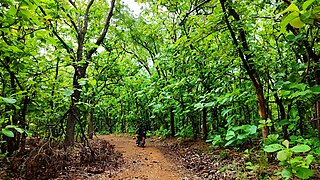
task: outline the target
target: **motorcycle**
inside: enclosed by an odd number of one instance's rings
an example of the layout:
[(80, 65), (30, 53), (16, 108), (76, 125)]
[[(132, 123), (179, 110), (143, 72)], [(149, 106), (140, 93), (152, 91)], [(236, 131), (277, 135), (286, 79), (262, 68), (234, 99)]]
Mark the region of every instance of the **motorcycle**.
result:
[(137, 146), (140, 147), (144, 147), (145, 145), (145, 136), (142, 136), (140, 139), (139, 136), (136, 142)]

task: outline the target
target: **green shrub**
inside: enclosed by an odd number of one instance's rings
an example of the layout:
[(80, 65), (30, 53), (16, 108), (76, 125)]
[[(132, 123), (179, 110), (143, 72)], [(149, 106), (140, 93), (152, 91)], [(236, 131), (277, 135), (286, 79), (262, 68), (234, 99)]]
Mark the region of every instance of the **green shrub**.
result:
[(290, 141), (286, 140), (279, 144), (273, 144), (265, 146), (264, 149), (265, 152), (277, 152), (277, 154), (276, 158), (280, 161), (279, 165), (285, 166), (285, 169), (278, 173), (286, 179), (288, 179), (293, 176), (295, 176), (301, 179), (306, 179), (310, 178), (313, 174), (313, 173), (314, 172), (309, 169), (310, 165), (314, 159), (313, 155), (312, 155), (308, 153), (306, 157), (300, 156), (298, 154), (309, 152), (311, 150), (310, 146), (303, 144), (299, 144), (291, 148), (289, 146), (289, 142)]

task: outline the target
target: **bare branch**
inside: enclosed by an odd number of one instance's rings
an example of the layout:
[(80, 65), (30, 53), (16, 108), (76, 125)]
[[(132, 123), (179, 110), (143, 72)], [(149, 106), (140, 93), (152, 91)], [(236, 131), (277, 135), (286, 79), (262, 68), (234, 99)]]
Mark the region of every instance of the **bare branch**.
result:
[(89, 4), (87, 6), (86, 11), (84, 15), (84, 22), (82, 32), (81, 32), (83, 35), (86, 34), (88, 25), (88, 22), (89, 18), (88, 17), (89, 11), (94, 1), (95, 0), (90, 0)]
[(183, 19), (179, 24), (179, 25), (183, 25), (185, 22), (187, 18), (191, 13), (199, 8), (205, 4), (211, 1), (212, 0), (205, 0), (199, 4), (194, 8), (187, 13), (186, 14)]
[(76, 2), (74, 2), (71, 0), (69, 0), (69, 3), (72, 4), (73, 7), (77, 9), (77, 7), (75, 3)]
[(92, 55), (97, 49), (97, 47), (98, 46), (103, 42), (103, 40), (105, 37), (109, 27), (111, 18), (112, 17), (115, 4), (115, 0), (112, 0), (111, 2), (111, 6), (107, 17), (105, 21), (103, 30), (96, 42), (95, 44), (98, 45), (94, 47), (91, 49), (90, 49), (86, 56), (86, 59), (90, 59)]
[[(79, 30), (75, 22), (72, 17), (71, 17), (69, 13), (67, 13), (65, 9), (62, 7), (62, 10), (66, 13), (68, 18), (70, 18), (71, 23), (73, 27), (74, 29), (75, 27), (76, 32), (79, 33)], [(69, 24), (68, 25), (71, 27)]]

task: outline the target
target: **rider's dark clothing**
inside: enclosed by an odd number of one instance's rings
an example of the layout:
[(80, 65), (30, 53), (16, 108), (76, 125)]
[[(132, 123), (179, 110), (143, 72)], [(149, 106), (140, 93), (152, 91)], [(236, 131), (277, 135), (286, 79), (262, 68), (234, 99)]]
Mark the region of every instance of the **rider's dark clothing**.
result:
[(143, 138), (141, 137), (146, 137), (146, 131), (144, 127), (142, 126), (140, 126), (138, 130), (136, 132), (137, 136), (138, 134), (137, 138), (137, 142), (141, 140)]

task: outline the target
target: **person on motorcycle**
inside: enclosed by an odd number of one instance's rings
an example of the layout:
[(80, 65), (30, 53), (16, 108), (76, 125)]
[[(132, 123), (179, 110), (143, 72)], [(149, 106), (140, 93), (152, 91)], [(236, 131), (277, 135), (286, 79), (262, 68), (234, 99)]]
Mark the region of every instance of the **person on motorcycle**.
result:
[(141, 122), (137, 131), (136, 130), (137, 138), (136, 144), (140, 144), (139, 143), (142, 139), (143, 136), (145, 140), (146, 136), (146, 131), (142, 123)]

